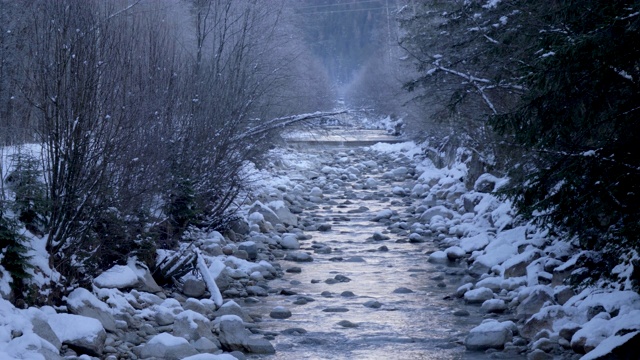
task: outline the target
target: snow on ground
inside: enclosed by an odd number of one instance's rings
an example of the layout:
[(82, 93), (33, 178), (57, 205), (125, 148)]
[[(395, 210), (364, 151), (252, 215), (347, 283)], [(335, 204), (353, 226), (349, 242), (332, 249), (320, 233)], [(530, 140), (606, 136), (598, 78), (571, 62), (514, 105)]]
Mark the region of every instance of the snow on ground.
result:
[(378, 143), (370, 147), (371, 150), (382, 153), (393, 154), (401, 154), (407, 157), (412, 158), (416, 155), (424, 153), (423, 152), (422, 148), (412, 141), (408, 141), (410, 142), (405, 142), (392, 144), (386, 143)]
[[(594, 359), (633, 338), (640, 330), (640, 296), (631, 290), (632, 261), (640, 259), (636, 253), (624, 254), (614, 272), (622, 280), (612, 288), (600, 283), (576, 293), (562, 281), (576, 269), (577, 260), (584, 252), (562, 238), (551, 238), (547, 232), (530, 224), (516, 222), (511, 204), (501, 200), (485, 188), (488, 183), (493, 191), (509, 180), (488, 174), (481, 176), (469, 190), (460, 180), (468, 176), (467, 165), (460, 162), (439, 170), (423, 155), (425, 151), (421, 145), (411, 142), (396, 144), (378, 144), (370, 147), (369, 151), (384, 153), (392, 157), (404, 156), (415, 160), (417, 175), (411, 194), (419, 203), (421, 223), (414, 229), (441, 241), (443, 251), (433, 255), (433, 261), (441, 262), (453, 258), (461, 258), (470, 260), (469, 272), (476, 277), (458, 289), (459, 296), (483, 305), (484, 309), (502, 309), (505, 305), (520, 321), (516, 332), (513, 323), (490, 320), (473, 329), (466, 345), (480, 349), (489, 342), (499, 347), (511, 342), (517, 334), (530, 340), (541, 337), (544, 331), (562, 347), (581, 347), (587, 354), (583, 359)], [(34, 333), (32, 321), (35, 315), (47, 320), (60, 338), (92, 337), (102, 329), (100, 322), (57, 312), (49, 308), (20, 310), (0, 297), (0, 358), (9, 360), (29, 356), (35, 359), (45, 358), (37, 351), (50, 348), (51, 344)], [(143, 295), (137, 292), (122, 292), (118, 288), (140, 280), (141, 275), (133, 265), (115, 267), (96, 278), (94, 294), (84, 289), (73, 292), (67, 300), (70, 304), (87, 302), (108, 313), (136, 313), (143, 317), (170, 312), (182, 306), (172, 298), (146, 309), (137, 310), (132, 307)], [(260, 170), (248, 163), (245, 170), (254, 192), (247, 196), (269, 198), (272, 208), (278, 209), (282, 202), (284, 190), (321, 197), (322, 193), (294, 184), (291, 180), (297, 174)], [(211, 291), (215, 305), (220, 306), (223, 300), (210, 283), (226, 268), (231, 275), (246, 276), (275, 271), (270, 263), (263, 261), (256, 263), (228, 255), (214, 256), (199, 254), (198, 264)], [(46, 240), (33, 237), (31, 254), (38, 269), (34, 271), (35, 284), (43, 285), (58, 276), (49, 266), (45, 248)], [(300, 156), (299, 152), (289, 149), (277, 149), (273, 152), (285, 166), (295, 165), (301, 171), (319, 171), (321, 160), (319, 155)], [(224, 240), (219, 233), (198, 235), (198, 240), (204, 244), (219, 244)], [(161, 334), (151, 340), (168, 346), (186, 340)], [(191, 360), (227, 360), (226, 355), (210, 355), (202, 354), (187, 358)], [(8, 175), (8, 150), (1, 154), (2, 176)], [(249, 219), (254, 229), (265, 217), (257, 218), (256, 211)], [(390, 218), (394, 212), (382, 210), (375, 217)], [(8, 286), (8, 275), (0, 277), (0, 290)], [(336, 166), (327, 167), (326, 171), (348, 172)], [(219, 319), (243, 320), (234, 315), (224, 315)], [(256, 243), (245, 242), (232, 245), (251, 247)], [(13, 338), (12, 333), (20, 330), (23, 336)], [(250, 202), (243, 207), (245, 211), (254, 202)], [(395, 169), (404, 174), (408, 169)]]

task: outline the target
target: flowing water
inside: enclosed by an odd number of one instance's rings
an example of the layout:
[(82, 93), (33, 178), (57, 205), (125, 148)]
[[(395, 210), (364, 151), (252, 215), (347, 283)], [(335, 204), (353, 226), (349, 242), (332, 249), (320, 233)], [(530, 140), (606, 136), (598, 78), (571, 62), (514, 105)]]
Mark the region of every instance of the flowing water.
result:
[[(286, 272), (284, 277), (270, 282), (271, 288), (287, 289), (287, 295), (273, 294), (255, 304), (246, 304), (251, 313), (265, 314), (258, 328), (275, 346), (277, 354), (264, 358), (275, 359), (489, 359), (489, 355), (478, 352), (467, 352), (462, 344), (467, 332), (483, 320), (477, 306), (467, 305), (460, 299), (444, 298), (455, 292), (462, 280), (465, 268), (455, 264), (435, 264), (428, 262), (426, 253), (438, 250), (431, 238), (419, 244), (408, 242), (408, 233), (401, 231), (389, 231), (386, 224), (369, 220), (381, 209), (397, 210), (400, 220), (412, 218), (406, 210), (416, 199), (391, 195), (392, 186), (411, 186), (406, 182), (394, 182), (381, 178), (379, 173), (362, 175), (378, 179), (380, 185), (376, 190), (356, 189), (347, 180), (345, 186), (330, 194), (324, 193), (324, 201), (300, 214), (301, 221), (332, 224), (331, 230), (326, 232), (310, 231), (311, 239), (301, 241), (301, 250), (311, 253), (314, 260), (305, 264), (280, 260), (283, 269), (301, 267), (301, 273)], [(288, 319), (272, 319), (267, 315), (275, 306), (283, 306), (293, 313)], [(390, 239), (380, 241), (371, 238), (375, 231), (385, 233)], [(467, 310), (470, 316), (453, 316), (456, 310)], [(380, 302), (380, 308), (364, 306), (373, 301)], [(345, 282), (326, 281), (337, 277)], [(399, 288), (408, 289), (412, 292), (398, 292)], [(309, 302), (300, 301), (301, 296)], [(388, 251), (380, 250), (385, 245)]]

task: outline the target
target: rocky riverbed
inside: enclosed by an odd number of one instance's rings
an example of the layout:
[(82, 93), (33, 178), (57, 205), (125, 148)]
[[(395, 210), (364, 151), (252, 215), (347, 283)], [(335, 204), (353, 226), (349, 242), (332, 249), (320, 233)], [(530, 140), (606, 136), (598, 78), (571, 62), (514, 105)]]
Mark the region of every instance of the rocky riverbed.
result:
[(504, 181), (487, 174), (470, 183), (464, 163), (437, 170), (413, 143), (350, 148), (280, 149), (268, 170), (256, 171), (256, 191), (248, 196), (240, 217), (225, 234), (193, 232), (177, 251), (160, 251), (160, 259), (192, 259), (198, 271), (180, 276), (177, 288), (159, 288), (146, 267), (133, 259), (126, 265), (118, 265), (95, 279), (92, 289), (76, 289), (65, 299), (66, 307), (18, 309), (0, 299), (0, 357), (59, 359), (181, 359), (198, 360), (260, 358), (287, 359), (489, 359), (567, 359), (600, 354), (629, 353), (640, 332), (640, 296), (628, 290), (606, 291), (588, 288), (577, 294), (563, 282), (573, 272), (580, 251), (526, 224), (517, 224), (508, 205), (491, 194)]

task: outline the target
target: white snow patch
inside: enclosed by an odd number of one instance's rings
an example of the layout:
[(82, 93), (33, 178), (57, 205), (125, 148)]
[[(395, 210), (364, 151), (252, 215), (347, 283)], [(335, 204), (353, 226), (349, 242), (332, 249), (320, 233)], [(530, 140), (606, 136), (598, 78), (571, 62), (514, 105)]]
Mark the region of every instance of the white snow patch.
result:
[(132, 287), (138, 283), (138, 276), (129, 266), (121, 265), (116, 265), (104, 272), (94, 279), (93, 283), (98, 287), (103, 288), (123, 288)]
[(608, 355), (617, 347), (625, 343), (635, 336), (640, 332), (636, 331), (620, 336), (615, 335), (608, 338), (599, 343), (597, 347), (579, 359), (582, 360), (592, 360), (597, 359), (604, 358)]
[(100, 321), (93, 318), (70, 314), (62, 313), (60, 314), (50, 315), (48, 318), (48, 322), (55, 334), (62, 342), (80, 339), (85, 339), (92, 341), (104, 329)]
[(405, 155), (410, 158), (414, 156), (422, 153), (422, 148), (412, 141), (407, 142), (393, 144), (385, 143), (378, 143), (369, 147), (371, 149), (377, 152), (384, 153), (401, 153)]
[(488, 0), (486, 4), (482, 6), (483, 8), (488, 9), (492, 9), (496, 7), (502, 1), (500, 0)]
[(188, 345), (189, 343), (185, 338), (177, 337), (165, 332), (163, 332), (151, 338), (147, 343), (147, 344), (151, 345), (155, 344), (159, 344), (163, 345), (167, 347), (173, 347), (181, 345)]

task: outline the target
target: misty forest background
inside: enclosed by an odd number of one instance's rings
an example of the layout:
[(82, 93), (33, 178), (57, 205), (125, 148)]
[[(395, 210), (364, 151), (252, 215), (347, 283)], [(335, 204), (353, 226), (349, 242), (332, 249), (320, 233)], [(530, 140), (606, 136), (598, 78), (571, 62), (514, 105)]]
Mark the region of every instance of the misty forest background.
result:
[[(13, 297), (31, 304), (55, 303), (70, 288), (87, 285), (96, 274), (134, 255), (154, 269), (156, 248), (174, 248), (194, 228), (226, 231), (249, 187), (247, 163), (261, 164), (268, 149), (280, 142), (280, 134), (320, 116), (316, 111), (333, 111), (339, 98), (352, 110), (365, 110), (369, 115), (403, 120), (405, 136), (427, 144), (424, 149), (439, 167), (466, 161), (470, 170), (467, 185), (484, 172), (511, 178), (502, 195), (511, 199), (523, 220), (531, 220), (588, 250), (582, 264), (605, 275), (622, 253), (638, 252), (640, 228), (640, 154), (636, 143), (640, 133), (640, 5), (637, 1), (457, 0), (287, 0), (29, 1), (0, 0), (0, 152), (11, 152), (10, 163), (0, 163), (0, 264), (13, 279)], [(47, 289), (34, 288), (27, 250), (32, 237), (45, 237), (51, 264), (62, 276)]]

